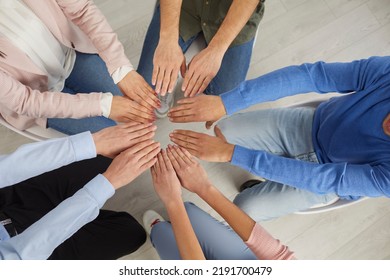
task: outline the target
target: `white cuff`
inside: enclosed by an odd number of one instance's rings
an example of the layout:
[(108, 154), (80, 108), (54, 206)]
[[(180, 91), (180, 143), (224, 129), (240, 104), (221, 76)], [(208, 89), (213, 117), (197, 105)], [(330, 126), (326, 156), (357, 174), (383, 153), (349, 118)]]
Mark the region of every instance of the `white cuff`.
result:
[(109, 117), (111, 110), (113, 96), (112, 93), (103, 93), (101, 96), (100, 102), (101, 112), (102, 110), (102, 115), (107, 118)]
[(115, 70), (111, 76), (115, 84), (118, 84), (127, 74), (133, 70), (134, 70), (134, 68), (129, 66), (122, 66)]

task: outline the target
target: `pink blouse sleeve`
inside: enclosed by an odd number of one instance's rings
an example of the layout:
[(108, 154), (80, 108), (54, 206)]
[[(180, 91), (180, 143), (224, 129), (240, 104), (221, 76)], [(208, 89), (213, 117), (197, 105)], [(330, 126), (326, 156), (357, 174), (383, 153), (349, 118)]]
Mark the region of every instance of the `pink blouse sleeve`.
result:
[(260, 224), (256, 223), (249, 238), (245, 243), (249, 248), (255, 254), (258, 259), (265, 260), (289, 260), (296, 259), (294, 253), (289, 250), (287, 246), (283, 245), (280, 241), (271, 236)]

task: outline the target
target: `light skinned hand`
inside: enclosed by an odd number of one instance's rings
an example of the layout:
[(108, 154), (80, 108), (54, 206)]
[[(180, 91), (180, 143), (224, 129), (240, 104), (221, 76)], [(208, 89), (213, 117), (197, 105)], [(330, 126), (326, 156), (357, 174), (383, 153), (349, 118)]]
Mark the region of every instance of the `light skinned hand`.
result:
[(204, 192), (213, 187), (209, 179), (205, 170), (195, 158), (186, 150), (177, 146), (169, 145), (167, 151), (168, 158), (169, 158), (178, 177), (179, 177), (181, 185), (188, 190), (195, 193), (199, 195), (200, 193)]
[(172, 165), (170, 160), (167, 155), (166, 151), (162, 150), (157, 157), (157, 161), (151, 169), (151, 173), (154, 187), (156, 192), (163, 203), (167, 205), (171, 202), (181, 201), (181, 194), (182, 194), (180, 181), (179, 180)]
[(145, 112), (153, 112), (153, 108), (154, 109), (160, 108), (161, 104), (155, 92), (139, 73), (134, 70), (128, 73), (118, 84), (118, 86), (124, 95), (141, 105), (141, 106), (145, 108), (140, 108)]
[(128, 122), (132, 121), (140, 123), (147, 123), (154, 122), (156, 119), (153, 109), (147, 109), (138, 103), (126, 97), (118, 96), (113, 96), (110, 115), (109, 114), (109, 118), (115, 121), (120, 122)]
[(219, 119), (223, 116), (227, 114), (223, 103), (221, 97), (209, 95), (201, 94), (191, 98), (186, 98), (182, 99), (177, 102), (179, 105), (169, 110), (168, 116), (170, 120), (175, 123), (199, 122), (206, 121), (206, 128), (209, 129), (213, 123)]
[(165, 40), (161, 39), (156, 49), (153, 60), (153, 64), (152, 83), (155, 87), (155, 91), (159, 94), (163, 96), (168, 93), (172, 93), (178, 77), (179, 71), (181, 71), (182, 75), (185, 75), (186, 68), (186, 64), (185, 57), (182, 50), (176, 41)]
[(157, 127), (151, 123), (145, 124), (141, 124), (133, 122), (121, 124), (114, 126), (105, 128), (93, 134), (92, 135), (96, 148), (96, 152), (101, 155), (112, 158), (116, 156), (121, 152), (126, 149), (140, 142), (153, 138), (155, 134)]
[(217, 74), (221, 66), (222, 60), (225, 53), (220, 51), (216, 48), (207, 47), (196, 55), (192, 59), (188, 66), (188, 69), (184, 77), (184, 80), (182, 86), (182, 91), (184, 91), (184, 97), (192, 97), (198, 94), (203, 92), (207, 87), (211, 81)]
[(175, 130), (170, 134), (170, 138), (172, 142), (181, 147), (189, 151), (194, 156), (203, 160), (214, 162), (230, 162), (233, 154), (234, 149), (234, 145), (227, 143), (226, 140), (213, 136), (188, 130)]
[(112, 184), (115, 189), (117, 189), (132, 182), (133, 180), (146, 170), (153, 166), (157, 160), (156, 156), (160, 151), (160, 144), (150, 139), (139, 143), (126, 150), (122, 152), (117, 156), (114, 159), (106, 171), (102, 175), (106, 177), (108, 181)]

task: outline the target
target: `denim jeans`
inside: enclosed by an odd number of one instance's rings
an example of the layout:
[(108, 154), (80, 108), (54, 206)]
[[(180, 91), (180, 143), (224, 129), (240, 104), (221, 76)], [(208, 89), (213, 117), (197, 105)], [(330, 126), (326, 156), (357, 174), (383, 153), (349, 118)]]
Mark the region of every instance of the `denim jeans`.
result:
[[(122, 95), (121, 91), (113, 81), (107, 69), (105, 62), (96, 54), (85, 54), (77, 52), (75, 65), (69, 77), (66, 79), (64, 89), (61, 91), (66, 94), (71, 94), (97, 92), (110, 92), (114, 95)], [(79, 119), (65, 118), (48, 118), (48, 127), (55, 129), (66, 134), (71, 135), (86, 131), (90, 131), (93, 133), (107, 127), (116, 125), (116, 122), (102, 116)]]
[[(218, 95), (234, 88), (241, 82), (245, 80), (249, 67), (254, 42), (254, 38), (251, 41), (228, 49), (225, 54), (219, 71), (204, 92), (207, 94)], [(151, 81), (153, 70), (153, 57), (159, 41), (160, 23), (160, 8), (158, 4), (155, 10), (154, 14), (146, 35), (137, 71), (152, 86)], [(200, 33), (185, 41), (179, 36), (179, 44), (183, 51), (185, 53), (193, 42), (200, 34)]]
[[(252, 252), (245, 244), (239, 236), (229, 227), (215, 219), (192, 203), (186, 201), (185, 206), (193, 228), (198, 239), (206, 259), (211, 260), (225, 260), (229, 259), (236, 260), (255, 260), (256, 256)], [(167, 221), (156, 223), (152, 228), (150, 238), (161, 259), (170, 260), (177, 259), (181, 259), (173, 232), (172, 225)]]
[[(260, 110), (236, 114), (222, 120), (217, 125), (229, 143), (256, 150), (263, 150), (274, 154), (299, 160), (318, 162), (313, 146), (312, 139), (312, 129), (313, 119), (315, 108), (291, 108)], [(258, 221), (271, 219), (295, 212), (307, 209), (317, 204), (326, 203), (338, 197), (333, 193), (322, 195), (292, 187), (276, 182), (270, 181), (266, 181), (245, 190), (236, 196), (234, 203), (251, 216), (254, 220)]]

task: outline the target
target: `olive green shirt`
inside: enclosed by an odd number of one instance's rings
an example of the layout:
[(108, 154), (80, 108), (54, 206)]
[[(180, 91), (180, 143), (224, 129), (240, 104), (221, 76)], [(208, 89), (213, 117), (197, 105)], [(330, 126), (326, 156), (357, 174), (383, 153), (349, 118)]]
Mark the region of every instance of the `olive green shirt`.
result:
[[(180, 19), (180, 36), (186, 41), (198, 33), (203, 32), (206, 42), (209, 43), (220, 27), (229, 10), (233, 0), (183, 0), (182, 5)], [(230, 46), (230, 47), (246, 43), (255, 37), (259, 23), (263, 16), (264, 10), (264, 0), (260, 0), (258, 5), (249, 20), (235, 39)]]

